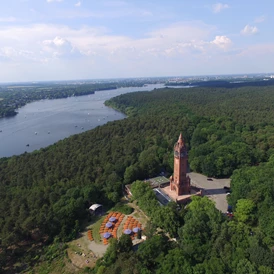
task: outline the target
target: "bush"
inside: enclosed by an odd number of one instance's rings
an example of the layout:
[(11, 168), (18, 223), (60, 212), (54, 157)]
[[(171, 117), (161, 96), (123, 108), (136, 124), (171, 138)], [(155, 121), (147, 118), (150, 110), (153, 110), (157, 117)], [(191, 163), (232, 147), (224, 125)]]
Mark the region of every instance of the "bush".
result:
[(133, 208), (132, 208), (127, 205), (120, 202), (116, 204), (114, 208), (112, 208), (113, 211), (117, 211), (127, 215), (131, 214), (133, 212)]

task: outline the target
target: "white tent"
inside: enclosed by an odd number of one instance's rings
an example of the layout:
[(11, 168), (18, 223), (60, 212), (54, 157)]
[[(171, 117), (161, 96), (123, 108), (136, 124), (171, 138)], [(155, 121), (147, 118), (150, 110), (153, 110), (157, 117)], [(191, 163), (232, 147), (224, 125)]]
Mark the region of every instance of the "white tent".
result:
[(96, 214), (99, 213), (99, 215), (102, 211), (102, 205), (100, 204), (94, 204), (90, 206), (89, 209), (91, 212), (92, 213)]

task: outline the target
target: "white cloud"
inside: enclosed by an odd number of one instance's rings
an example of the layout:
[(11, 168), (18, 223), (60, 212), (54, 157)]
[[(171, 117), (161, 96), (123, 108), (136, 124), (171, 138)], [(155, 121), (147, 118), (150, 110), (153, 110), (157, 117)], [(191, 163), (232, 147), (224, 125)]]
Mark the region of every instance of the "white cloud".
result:
[(255, 18), (254, 22), (257, 23), (261, 23), (265, 21), (267, 17), (265, 15), (261, 15), (263, 16), (260, 16), (256, 18)]
[(206, 38), (211, 32), (215, 30), (215, 28), (211, 26), (203, 24), (204, 23), (198, 22), (193, 21), (191, 22), (182, 22), (170, 25), (164, 28), (159, 29), (149, 33), (148, 34), (147, 36), (155, 37), (160, 38), (176, 40), (185, 41), (189, 41), (195, 39), (199, 39), (200, 40)]
[(0, 22), (15, 22), (16, 20), (16, 18), (14, 17), (0, 17)]
[(0, 57), (4, 58), (4, 60), (10, 60), (14, 61), (20, 59), (31, 60), (35, 60), (35, 57), (33, 52), (32, 51), (24, 50), (18, 50), (12, 47), (4, 47), (0, 48)]
[(216, 36), (212, 42), (209, 38), (215, 30), (215, 28), (198, 22), (182, 22), (148, 33), (143, 37), (134, 39), (127, 36), (111, 35), (105, 28), (92, 28), (87, 26), (76, 29), (60, 25), (49, 25), (41, 24), (22, 27), (14, 26), (0, 29), (0, 47), (14, 47), (16, 51), (31, 51), (37, 56), (36, 60), (40, 60), (44, 58), (61, 58), (65, 55), (67, 60), (71, 56), (73, 57), (82, 55), (90, 57), (95, 56), (111, 60), (117, 60), (122, 59), (126, 60), (135, 59), (145, 59), (151, 57), (163, 58), (163, 56), (168, 57), (180, 57), (190, 55), (205, 54), (209, 52), (214, 53), (216, 48), (222, 50), (226, 50), (232, 43), (228, 37), (224, 36)]
[(147, 17), (148, 16), (153, 16), (153, 13), (149, 11), (142, 11), (140, 12), (141, 16)]
[(63, 56), (70, 57), (74, 57), (75, 55), (79, 56), (79, 52), (71, 43), (71, 42), (66, 39), (59, 36), (56, 36), (54, 39), (50, 40), (46, 40), (42, 41), (42, 49), (40, 53), (48, 58), (58, 58)]
[(230, 5), (221, 3), (217, 3), (213, 5), (212, 6), (212, 10), (214, 13), (218, 13), (225, 9), (229, 8), (229, 6)]
[(259, 31), (257, 27), (255, 26), (246, 25), (242, 31), (241, 29), (241, 34), (246, 35), (253, 35), (257, 33), (259, 32), (257, 31)]
[(230, 45), (231, 47), (232, 42), (228, 37), (224, 36), (216, 36), (214, 40), (210, 42), (211, 44), (215, 45), (220, 48), (225, 49), (227, 49)]
[(80, 1), (76, 3), (75, 6), (76, 7), (80, 7), (81, 5), (81, 1)]
[[(0, 26), (0, 68), (4, 74), (0, 75), (0, 81), (15, 80), (15, 81), (26, 80), (93, 78), (148, 76), (181, 75), (212, 73), (229, 73), (242, 69), (238, 56), (246, 61), (250, 55), (249, 47), (241, 51), (242, 55), (235, 51), (235, 47), (230, 38), (224, 35), (215, 35), (217, 30), (213, 27), (199, 22), (181, 22), (152, 31), (136, 38), (127, 35), (116, 35), (104, 28), (94, 28), (86, 26), (74, 28), (63, 25), (40, 24), (15, 26)], [(273, 55), (273, 50), (270, 46), (265, 49), (272, 52), (267, 55)], [(264, 55), (266, 51), (260, 53), (262, 60)], [(220, 65), (224, 63), (228, 64), (225, 68)], [(16, 64), (17, 69), (13, 70)], [(115, 70), (109, 69), (115, 67)]]
[(43, 43), (45, 45), (53, 45), (59, 47), (63, 46), (69, 42), (65, 39), (57, 36), (58, 37), (56, 37), (52, 40), (44, 40)]
[(7, 58), (11, 58), (17, 55), (16, 49), (15, 51), (14, 48), (10, 47), (2, 47), (4, 48), (0, 48), (0, 56)]

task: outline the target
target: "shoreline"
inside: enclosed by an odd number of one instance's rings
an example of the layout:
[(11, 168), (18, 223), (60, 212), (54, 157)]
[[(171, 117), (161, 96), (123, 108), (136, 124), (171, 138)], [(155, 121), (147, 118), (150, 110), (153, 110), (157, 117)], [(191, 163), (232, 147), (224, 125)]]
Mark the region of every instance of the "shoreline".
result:
[(124, 112), (106, 104), (107, 101), (114, 97), (127, 93), (142, 91), (150, 91), (154, 89), (155, 85), (140, 88), (136, 87), (131, 87), (116, 89), (109, 93), (107, 90), (90, 95), (82, 96), (77, 96), (66, 98), (60, 98), (57, 100), (42, 100), (36, 101), (22, 107), (16, 116), (0, 118), (0, 130), (3, 130), (0, 134), (0, 158), (7, 158), (24, 154), (25, 152), (30, 153), (50, 146), (66, 138), (86, 132), (110, 122), (122, 119), (129, 117)]

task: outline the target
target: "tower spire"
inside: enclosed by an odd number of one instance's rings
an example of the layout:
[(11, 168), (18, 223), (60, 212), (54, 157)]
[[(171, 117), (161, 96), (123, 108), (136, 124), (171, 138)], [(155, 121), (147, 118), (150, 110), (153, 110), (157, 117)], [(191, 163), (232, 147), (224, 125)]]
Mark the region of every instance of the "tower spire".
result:
[(178, 143), (182, 146), (184, 146), (184, 141), (182, 135), (182, 134), (181, 132), (179, 136)]

